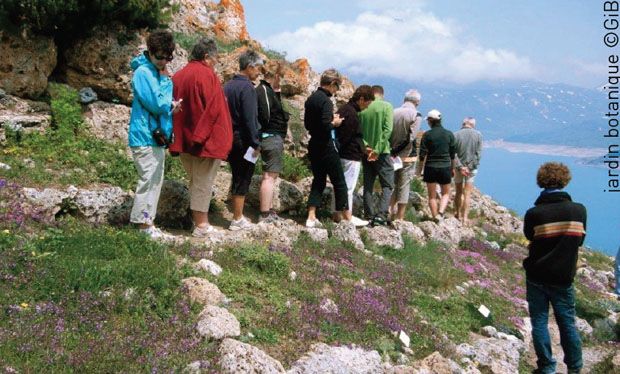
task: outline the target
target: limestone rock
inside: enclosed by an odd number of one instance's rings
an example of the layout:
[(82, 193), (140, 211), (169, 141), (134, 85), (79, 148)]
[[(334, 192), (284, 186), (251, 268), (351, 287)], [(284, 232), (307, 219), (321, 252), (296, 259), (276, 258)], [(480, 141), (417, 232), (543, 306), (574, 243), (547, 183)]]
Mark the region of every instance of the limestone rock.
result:
[(401, 235), (399, 231), (390, 229), (390, 228), (383, 226), (378, 226), (376, 227), (364, 227), (361, 231), (367, 235), (368, 239), (376, 245), (381, 246), (387, 246), (396, 249), (404, 249), (404, 243)]
[[(283, 178), (278, 178), (274, 185), (272, 207), (277, 213), (285, 212), (302, 208), (305, 202), (305, 197), (299, 187), (292, 183), (282, 179)], [(246, 203), (258, 209), (260, 206), (260, 201), (259, 194), (262, 177), (254, 174), (248, 194), (246, 198)]]
[(195, 269), (205, 271), (215, 276), (219, 276), (221, 274), (222, 270), (222, 269), (219, 265), (214, 262), (210, 260), (204, 259), (202, 259), (193, 265)]
[(129, 198), (129, 194), (125, 192), (119, 187), (105, 187), (94, 190), (79, 189), (73, 199), (76, 209), (80, 216), (93, 223), (103, 223), (107, 222), (111, 211), (116, 207), (122, 206)]
[(425, 235), (423, 231), (419, 227), (415, 225), (411, 222), (402, 220), (397, 220), (392, 222), (392, 226), (398, 231), (399, 231), (402, 236), (407, 236), (415, 240), (420, 242), (425, 241)]
[(146, 32), (129, 32), (124, 26), (112, 25), (106, 25), (106, 27), (100, 27), (94, 30), (92, 36), (77, 41), (73, 47), (66, 50), (64, 54), (66, 64), (61, 68), (65, 72), (67, 83), (75, 88), (91, 87), (97, 94), (100, 99), (107, 101), (119, 100), (123, 104), (131, 104), (131, 76), (132, 72), (129, 65), (131, 59), (145, 49), (145, 42)]
[(498, 332), (497, 331), (495, 327), (491, 326), (484, 326), (481, 330), (482, 334), (487, 337), (497, 337)]
[(97, 101), (88, 105), (84, 114), (85, 121), (91, 133), (96, 137), (103, 140), (127, 144), (128, 138), (128, 130), (131, 108), (125, 105), (109, 103), (101, 101)]
[(6, 93), (22, 97), (36, 98), (45, 92), (48, 80), (57, 63), (57, 49), (52, 38), (43, 36), (27, 35), (17, 36), (4, 31), (0, 31), (0, 55), (3, 56), (0, 65), (0, 86)]
[(284, 373), (285, 371), (281, 363), (271, 357), (261, 350), (253, 346), (228, 338), (223, 340), (218, 350), (220, 357), (219, 361), (222, 373), (239, 374), (261, 373), (267, 374)]
[(441, 241), (450, 244), (458, 244), (462, 239), (475, 237), (474, 231), (468, 227), (462, 227), (460, 222), (455, 218), (451, 217), (443, 220), (438, 224), (430, 221), (425, 221), (418, 224), (418, 225), (425, 235), (427, 240), (432, 240), (430, 239)]
[(162, 187), (157, 210), (156, 224), (166, 227), (177, 228), (190, 228), (192, 224), (191, 218), (191, 214), (189, 209), (190, 199), (188, 187), (183, 182), (172, 180), (165, 180)]
[(0, 100), (0, 144), (6, 141), (5, 130), (8, 128), (16, 132), (31, 133), (35, 132), (42, 133), (51, 125), (51, 107), (46, 103), (21, 99), (15, 96), (5, 95)]
[(445, 374), (462, 373), (463, 371), (458, 364), (451, 360), (443, 357), (439, 352), (435, 352), (430, 355), (426, 357), (422, 360), (413, 365), (414, 371), (412, 372), (419, 374)]
[(313, 241), (320, 243), (324, 243), (328, 241), (328, 232), (326, 229), (316, 228), (308, 228), (304, 227), (301, 232), (305, 232)]
[(353, 244), (356, 249), (362, 250), (364, 249), (364, 245), (359, 234), (354, 225), (350, 222), (342, 221), (335, 225), (332, 234), (336, 239)]
[(221, 292), (218, 287), (205, 279), (195, 277), (191, 277), (182, 280), (183, 285), (190, 298), (190, 301), (206, 305), (216, 305), (220, 303), (224, 300), (224, 296)]
[(468, 357), (479, 363), (479, 367), (483, 372), (498, 373), (514, 373), (518, 372), (520, 355), (525, 349), (525, 344), (521, 341), (517, 339), (482, 338), (477, 340), (471, 345), (464, 343), (457, 347), (457, 353), (463, 356)]
[(222, 0), (218, 3), (211, 1), (189, 0), (174, 0), (170, 3), (174, 8), (176, 12), (169, 26), (173, 31), (180, 32), (186, 34), (205, 34), (214, 36), (223, 41), (230, 42), (240, 40), (249, 40), (249, 36), (247, 31), (243, 6), (240, 0)]
[(203, 310), (198, 317), (199, 319), (196, 328), (199, 334), (205, 338), (218, 340), (229, 337), (236, 337), (240, 335), (240, 325), (236, 317), (225, 309), (214, 305), (208, 305)]
[(320, 310), (327, 314), (338, 314), (339, 310), (338, 306), (336, 305), (334, 301), (328, 298), (326, 298), (321, 301), (319, 308)]
[(592, 335), (593, 331), (593, 329), (587, 321), (578, 317), (576, 317), (575, 321), (575, 325), (578, 331), (582, 333), (584, 335)]
[(293, 364), (287, 374), (334, 373), (364, 373), (373, 374), (383, 372), (381, 357), (377, 351), (366, 351), (360, 348), (336, 347), (332, 347), (323, 343), (313, 344), (310, 352), (307, 353)]

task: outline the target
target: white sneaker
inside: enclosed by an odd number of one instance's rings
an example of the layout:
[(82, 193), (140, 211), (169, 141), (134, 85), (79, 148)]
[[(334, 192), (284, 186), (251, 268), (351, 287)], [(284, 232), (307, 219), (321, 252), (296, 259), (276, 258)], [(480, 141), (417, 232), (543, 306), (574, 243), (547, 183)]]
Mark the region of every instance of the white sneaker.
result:
[(308, 228), (323, 228), (323, 226), (321, 222), (317, 219), (312, 219), (314, 220), (307, 219), (306, 222), (305, 226)]
[(194, 237), (203, 238), (216, 231), (216, 230), (212, 225), (207, 225), (203, 227), (195, 227), (192, 233), (193, 238)]
[(354, 225), (356, 227), (363, 227), (368, 225), (369, 223), (369, 221), (363, 220), (355, 216), (352, 216), (351, 221)]
[(140, 232), (144, 233), (152, 239), (154, 240), (158, 240), (169, 241), (174, 239), (174, 236), (168, 233), (164, 232), (158, 228), (154, 226), (148, 226), (150, 227), (144, 229), (140, 229)]
[(239, 220), (233, 220), (230, 225), (229, 230), (233, 231), (246, 230), (254, 226), (253, 225), (249, 220), (242, 216)]

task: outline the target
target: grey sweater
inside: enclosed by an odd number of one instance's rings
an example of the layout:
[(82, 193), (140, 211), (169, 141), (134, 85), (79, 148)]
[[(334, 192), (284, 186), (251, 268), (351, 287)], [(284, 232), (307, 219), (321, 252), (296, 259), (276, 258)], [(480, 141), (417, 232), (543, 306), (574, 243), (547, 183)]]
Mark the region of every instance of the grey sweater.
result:
[(455, 133), (457, 159), (456, 160), (456, 167), (460, 168), (460, 167), (465, 166), (471, 170), (476, 170), (478, 167), (480, 162), (482, 146), (482, 136), (480, 132), (472, 128), (468, 128), (464, 127)]

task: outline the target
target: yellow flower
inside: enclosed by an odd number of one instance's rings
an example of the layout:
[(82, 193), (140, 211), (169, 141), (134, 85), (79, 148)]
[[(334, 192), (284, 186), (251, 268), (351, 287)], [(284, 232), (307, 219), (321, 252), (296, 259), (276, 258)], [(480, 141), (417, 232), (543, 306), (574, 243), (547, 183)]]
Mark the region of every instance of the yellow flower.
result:
[(19, 305), (23, 308), (28, 308), (29, 306), (29, 304), (27, 303), (22, 303)]
[(36, 254), (33, 250), (31, 253), (32, 256), (36, 256)]
[(10, 234), (10, 231), (7, 229), (6, 229), (2, 231), (4, 232), (2, 233), (6, 234)]

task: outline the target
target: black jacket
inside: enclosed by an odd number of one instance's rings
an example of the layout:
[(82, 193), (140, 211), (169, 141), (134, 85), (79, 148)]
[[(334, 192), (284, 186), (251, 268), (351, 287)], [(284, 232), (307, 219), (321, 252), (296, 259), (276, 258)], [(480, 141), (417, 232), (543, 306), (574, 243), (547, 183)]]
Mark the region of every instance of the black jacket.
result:
[(339, 153), (341, 158), (343, 159), (355, 161), (361, 161), (365, 152), (365, 148), (363, 140), (363, 136), (358, 115), (360, 108), (356, 103), (349, 101), (348, 103), (340, 107), (337, 112), (343, 120), (340, 126), (336, 128), (336, 134), (339, 146)]
[(331, 94), (327, 91), (319, 87), (316, 91), (309, 96), (305, 103), (304, 126), (309, 131), (311, 138), (309, 144), (309, 150), (324, 148), (332, 143), (331, 131), (333, 127), (332, 123), (333, 119), (333, 104), (330, 98)]
[(258, 103), (258, 120), (261, 126), (261, 132), (265, 133), (276, 134), (286, 137), (288, 124), (289, 114), (285, 112), (282, 105), (280, 92), (275, 92), (267, 81), (261, 80), (259, 85), (256, 88)]
[(532, 281), (547, 284), (561, 286), (571, 286), (575, 275), (578, 253), (578, 249), (582, 244), (585, 238), (586, 222), (587, 215), (585, 207), (581, 204), (572, 202), (570, 195), (565, 192), (542, 193), (535, 203), (535, 206), (527, 211), (524, 220), (524, 234), (530, 242), (529, 249), (529, 255), (523, 262), (527, 278)]
[(247, 77), (240, 75), (235, 75), (232, 79), (225, 84), (224, 89), (228, 104), (233, 126), (233, 135), (241, 140), (244, 147), (251, 146), (255, 148), (259, 146), (259, 135), (260, 125), (258, 121), (257, 97), (255, 89), (253, 85)]

